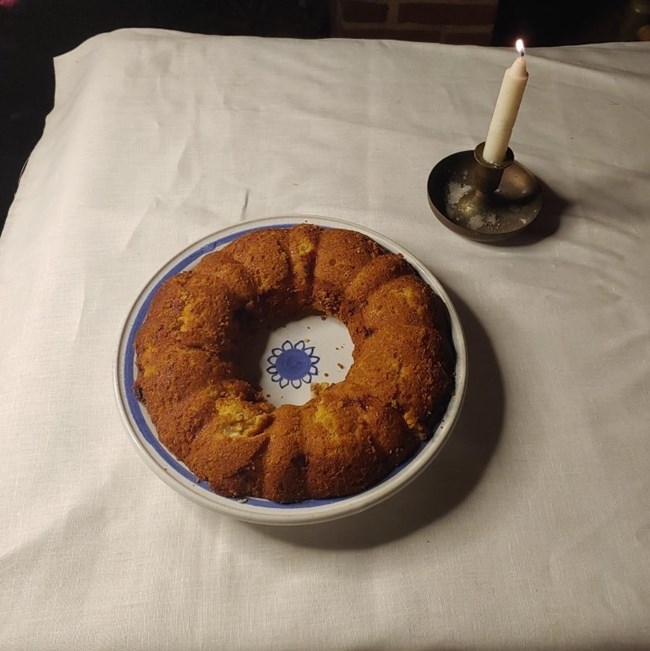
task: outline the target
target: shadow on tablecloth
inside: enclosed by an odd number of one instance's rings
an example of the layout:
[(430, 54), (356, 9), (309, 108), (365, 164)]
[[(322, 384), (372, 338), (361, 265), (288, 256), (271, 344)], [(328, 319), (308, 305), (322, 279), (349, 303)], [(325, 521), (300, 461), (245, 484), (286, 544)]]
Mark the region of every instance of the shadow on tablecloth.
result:
[(516, 237), (495, 244), (495, 246), (511, 247), (524, 246), (530, 246), (556, 234), (560, 228), (562, 216), (571, 205), (569, 201), (557, 193), (542, 180), (538, 179), (542, 193), (542, 208), (536, 219)]
[(402, 491), (385, 502), (367, 511), (351, 517), (322, 524), (288, 528), (251, 525), (266, 535), (295, 545), (327, 549), (351, 549), (368, 548), (388, 543), (406, 536), (445, 516), (463, 502), (479, 483), (499, 440), (502, 428), (504, 408), (504, 393), (502, 377), (494, 350), (484, 329), (467, 305), (450, 291), (451, 298), (458, 311), (466, 336), (469, 363), (468, 382), (465, 402), (455, 429), (446, 445), (428, 469)]

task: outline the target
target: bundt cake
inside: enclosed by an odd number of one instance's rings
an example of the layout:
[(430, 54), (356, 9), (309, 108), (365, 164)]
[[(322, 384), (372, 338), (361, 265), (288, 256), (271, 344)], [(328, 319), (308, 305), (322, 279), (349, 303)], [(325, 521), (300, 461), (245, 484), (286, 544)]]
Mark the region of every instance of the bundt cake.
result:
[[(444, 410), (454, 389), (454, 354), (445, 306), (402, 256), (385, 251), (372, 239), (355, 231), (302, 224), (289, 228), (267, 228), (246, 233), (222, 249), (204, 256), (194, 268), (167, 279), (153, 297), (146, 317), (135, 338), (137, 374), (134, 390), (146, 407), (162, 443), (219, 494), (232, 497), (257, 496), (282, 503), (355, 494), (376, 483), (407, 458), (431, 435), (431, 426)], [(251, 324), (282, 318), (289, 319), (314, 313), (337, 317), (348, 327), (354, 347), (352, 366), (342, 383), (316, 385), (307, 404), (274, 406), (265, 400), (260, 389), (241, 378), (239, 345)]]

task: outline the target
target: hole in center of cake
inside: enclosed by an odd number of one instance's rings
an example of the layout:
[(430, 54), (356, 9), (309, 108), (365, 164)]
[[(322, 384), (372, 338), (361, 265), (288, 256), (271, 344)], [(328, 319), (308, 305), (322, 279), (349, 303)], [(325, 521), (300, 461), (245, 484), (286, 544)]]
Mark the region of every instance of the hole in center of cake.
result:
[(311, 315), (299, 319), (277, 324), (264, 330), (260, 327), (254, 330), (242, 347), (243, 369), (247, 381), (261, 388), (265, 398), (276, 407), (284, 404), (303, 405), (313, 396), (312, 390), (315, 385), (323, 383), (333, 384), (344, 380), (352, 363), (353, 345), (346, 326), (333, 316)]

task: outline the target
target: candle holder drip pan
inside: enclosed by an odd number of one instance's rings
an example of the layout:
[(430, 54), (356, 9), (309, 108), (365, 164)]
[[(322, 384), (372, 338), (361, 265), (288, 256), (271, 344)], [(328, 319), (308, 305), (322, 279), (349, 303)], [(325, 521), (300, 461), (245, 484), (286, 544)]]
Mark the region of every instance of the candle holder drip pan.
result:
[(428, 196), (431, 209), (440, 221), (454, 232), (473, 240), (483, 242), (497, 242), (517, 235), (535, 219), (541, 210), (542, 201), (540, 185), (534, 175), (525, 167), (515, 160), (512, 150), (508, 148), (504, 162), (496, 164), (486, 162), (482, 155), (484, 143), (480, 143), (474, 151), (464, 151), (453, 154), (440, 161), (431, 171), (428, 181)]

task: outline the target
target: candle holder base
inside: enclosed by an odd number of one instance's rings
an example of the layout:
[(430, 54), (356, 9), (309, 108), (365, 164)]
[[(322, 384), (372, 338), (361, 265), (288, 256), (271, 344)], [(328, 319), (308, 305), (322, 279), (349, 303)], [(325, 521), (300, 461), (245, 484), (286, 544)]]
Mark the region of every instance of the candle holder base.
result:
[(515, 161), (512, 151), (508, 149), (505, 161), (497, 165), (486, 162), (482, 156), (483, 142), (475, 150), (458, 152), (440, 161), (431, 171), (428, 181), (428, 195), (430, 207), (440, 222), (453, 231), (472, 240), (489, 243), (499, 242), (516, 235), (529, 226), (541, 210), (542, 201), (540, 185), (535, 177), (527, 168)]

